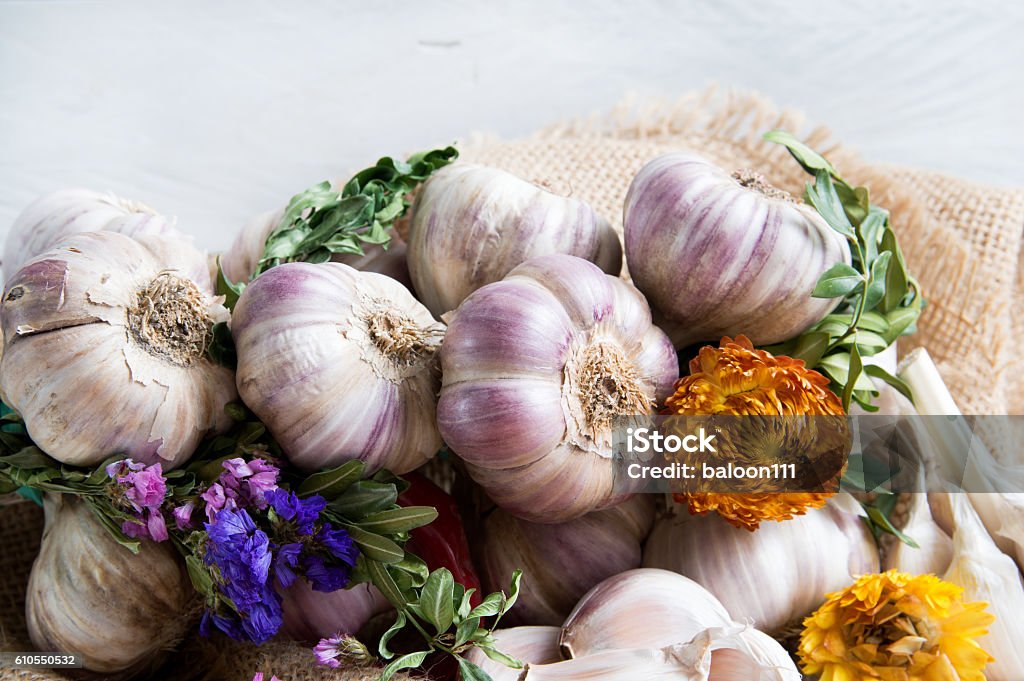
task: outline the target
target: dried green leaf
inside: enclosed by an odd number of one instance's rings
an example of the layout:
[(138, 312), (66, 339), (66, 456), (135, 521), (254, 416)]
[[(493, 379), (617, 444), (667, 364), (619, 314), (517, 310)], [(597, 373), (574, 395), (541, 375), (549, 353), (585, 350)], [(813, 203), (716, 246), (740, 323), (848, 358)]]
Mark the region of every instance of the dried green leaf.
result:
[(836, 298), (848, 296), (864, 284), (864, 277), (852, 267), (844, 263), (837, 263), (824, 272), (819, 279), (811, 295), (817, 298)]

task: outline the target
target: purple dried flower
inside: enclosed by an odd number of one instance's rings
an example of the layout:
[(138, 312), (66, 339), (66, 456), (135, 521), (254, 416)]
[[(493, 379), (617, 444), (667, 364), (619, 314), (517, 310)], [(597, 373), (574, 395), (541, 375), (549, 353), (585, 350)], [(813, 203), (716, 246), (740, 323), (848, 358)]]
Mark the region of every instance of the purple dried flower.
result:
[(348, 532), (341, 528), (336, 528), (325, 522), (316, 536), (316, 541), (328, 550), (332, 556), (349, 565), (354, 565), (358, 556), (358, 549)]
[(316, 521), (319, 519), (319, 515), (326, 507), (327, 503), (325, 499), (317, 494), (304, 499), (300, 498), (293, 492), (289, 492), (279, 488), (266, 493), (266, 498), (277, 514), (286, 520), (293, 521), (302, 535), (314, 535)]
[[(281, 596), (273, 589), (270, 577), (270, 569), (273, 558), (268, 536), (256, 526), (247, 511), (226, 509), (217, 513), (213, 522), (205, 524), (209, 539), (205, 560), (219, 569), (223, 582), (222, 591), (234, 604), (241, 618), (241, 627), (248, 639), (261, 644), (274, 635), (282, 624)], [(234, 626), (223, 628), (215, 618), (214, 624), (230, 635), (238, 632)]]
[(137, 512), (146, 509), (157, 509), (162, 505), (166, 492), (166, 483), (160, 463), (156, 463), (141, 470), (132, 470), (118, 478), (118, 482), (127, 486), (125, 493), (126, 498), (130, 501)]
[(296, 578), (295, 570), (299, 564), (299, 557), (302, 549), (302, 545), (298, 543), (289, 543), (278, 548), (274, 561), (274, 568), (276, 576), (282, 587), (286, 588), (290, 587)]
[(354, 666), (361, 666), (370, 663), (372, 658), (366, 646), (349, 634), (338, 633), (331, 637), (321, 639), (313, 649), (314, 654), (318, 664), (334, 669), (341, 668), (342, 661)]
[(191, 517), (195, 507), (195, 502), (191, 500), (182, 505), (175, 507), (172, 512), (176, 526), (180, 530), (190, 529), (193, 527)]
[(237, 493), (232, 489), (226, 488), (219, 483), (214, 483), (204, 492), (200, 496), (206, 503), (206, 511), (207, 519), (212, 523), (215, 519), (218, 513), (223, 510), (234, 510), (238, 508), (237, 499)]

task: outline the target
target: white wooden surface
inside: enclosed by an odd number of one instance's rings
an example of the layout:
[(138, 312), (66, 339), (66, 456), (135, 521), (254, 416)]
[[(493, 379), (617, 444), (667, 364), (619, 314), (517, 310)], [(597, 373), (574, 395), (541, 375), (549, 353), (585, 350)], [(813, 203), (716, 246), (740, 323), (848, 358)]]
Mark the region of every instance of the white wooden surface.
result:
[(283, 204), (292, 193), (314, 182), (341, 174), (382, 156), (447, 142), (475, 130), (516, 137), (559, 119), (608, 109), (629, 93), (670, 97), (711, 84), (761, 91), (781, 105), (799, 108), (872, 159), (934, 168), (985, 182), (1024, 186), (1024, 4), (1008, 2), (762, 0), (672, 2), (655, 0), (526, 1), (487, 4), (468, 0), (340, 2), (113, 2), (0, 0), (0, 239), (21, 207), (40, 193), (71, 185), (114, 191), (178, 216), (180, 226), (207, 248), (223, 248), (246, 217)]

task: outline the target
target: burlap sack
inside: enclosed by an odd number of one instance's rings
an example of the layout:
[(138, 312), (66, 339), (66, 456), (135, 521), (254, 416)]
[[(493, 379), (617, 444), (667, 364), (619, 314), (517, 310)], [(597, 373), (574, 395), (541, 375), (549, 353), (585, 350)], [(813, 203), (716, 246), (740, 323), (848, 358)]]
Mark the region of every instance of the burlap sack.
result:
[[(848, 180), (870, 187), (875, 202), (891, 209), (910, 268), (921, 283), (929, 303), (915, 336), (902, 342), (901, 351), (927, 346), (963, 411), (972, 414), (1024, 413), (1024, 363), (1014, 351), (1014, 339), (1024, 333), (1024, 233), (1024, 190), (987, 187), (931, 172), (868, 163), (838, 143), (822, 128), (809, 129), (800, 114), (778, 110), (757, 95), (724, 93), (711, 90), (668, 103), (626, 103), (609, 116), (575, 121), (549, 128), (525, 140), (507, 141), (477, 135), (461, 145), (463, 160), (501, 167), (558, 191), (585, 199), (621, 231), (621, 209), (630, 180), (644, 163), (662, 153), (682, 149), (697, 150), (725, 167), (752, 167), (783, 188), (800, 195), (806, 177), (783, 149), (760, 140), (763, 132), (775, 128), (790, 129), (828, 156)], [(209, 642), (194, 636), (170, 660), (161, 678), (249, 681), (257, 670), (290, 681), (373, 679), (373, 673), (355, 671), (337, 672), (315, 667), (309, 648), (284, 642), (260, 647), (230, 643), (221, 637)], [(41, 512), (30, 504), (0, 509), (0, 650), (31, 650), (24, 624), (24, 591), (41, 532)], [(66, 678), (58, 673), (0, 670), (0, 680), (49, 681)]]

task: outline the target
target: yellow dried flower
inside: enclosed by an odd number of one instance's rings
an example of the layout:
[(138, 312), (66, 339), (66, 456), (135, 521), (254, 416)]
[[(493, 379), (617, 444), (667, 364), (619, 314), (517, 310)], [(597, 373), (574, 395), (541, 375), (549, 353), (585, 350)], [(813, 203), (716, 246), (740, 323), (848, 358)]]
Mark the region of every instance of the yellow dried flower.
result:
[(886, 573), (863, 575), (848, 588), (828, 595), (826, 603), (805, 620), (798, 651), (804, 673), (819, 675), (821, 681), (985, 681), (984, 667), (994, 659), (974, 640), (988, 632), (985, 628), (996, 619), (986, 610), (987, 602), (962, 602), (962, 588), (932, 575), (915, 576), (891, 570)]
[[(845, 419), (765, 419), (744, 419), (741, 425), (718, 426), (720, 455), (745, 466), (801, 461), (808, 463), (806, 457), (821, 455), (826, 461), (813, 461), (802, 469), (808, 475), (828, 471), (827, 479), (801, 488), (816, 491), (778, 492), (780, 481), (749, 482), (747, 488), (737, 484), (735, 492), (689, 490), (675, 495), (677, 501), (687, 503), (691, 513), (700, 514), (715, 511), (734, 526), (755, 530), (761, 520), (785, 520), (822, 506), (837, 490), (848, 452), (849, 433)], [(755, 349), (749, 339), (741, 335), (735, 339), (724, 337), (719, 348), (705, 346), (689, 364), (690, 374), (677, 382), (674, 393), (666, 402), (665, 413), (688, 416), (749, 416), (753, 417), (844, 416), (841, 400), (828, 387), (828, 378), (806, 367), (803, 361)]]

